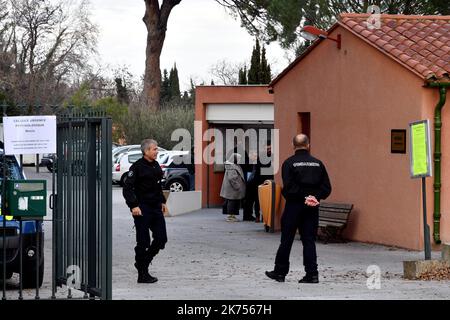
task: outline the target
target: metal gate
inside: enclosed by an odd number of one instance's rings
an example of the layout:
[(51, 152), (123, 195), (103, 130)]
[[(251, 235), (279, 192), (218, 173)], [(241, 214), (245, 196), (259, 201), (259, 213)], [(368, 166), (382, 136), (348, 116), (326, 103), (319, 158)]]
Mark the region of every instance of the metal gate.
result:
[(55, 206), (53, 253), (54, 266), (53, 271), (53, 288), (58, 285), (64, 284), (84, 291), (84, 297), (99, 297), (103, 299), (111, 299), (112, 293), (111, 285), (112, 263), (112, 191), (111, 170), (112, 164), (111, 149), (111, 120), (105, 117), (98, 117), (88, 113), (87, 116), (81, 115), (72, 115), (61, 117), (57, 125), (57, 149), (56, 184), (57, 188)]
[[(112, 121), (102, 113), (89, 111), (86, 107), (85, 112), (73, 113), (73, 108), (64, 108), (52, 107), (53, 113), (57, 115), (57, 155), (53, 157), (52, 182), (52, 189), (48, 204), (52, 212), (52, 254), (51, 259), (52, 299), (61, 298), (57, 292), (59, 287), (66, 285), (68, 289), (66, 298), (112, 299), (112, 186), (111, 175), (112, 159), (111, 155), (112, 145)], [(18, 231), (14, 234), (6, 235), (4, 227), (2, 234), (2, 252), (6, 252), (6, 244), (11, 243), (7, 237), (22, 237), (22, 220), (17, 218)], [(20, 286), (18, 299), (22, 299), (22, 278), (26, 278), (21, 265), (19, 274)], [(2, 298), (6, 300), (5, 287), (6, 261), (2, 267), (3, 293)], [(43, 239), (40, 239), (37, 250), (39, 262), (39, 254), (43, 252)], [(38, 284), (35, 299), (40, 299)], [(22, 257), (22, 246), (20, 246), (20, 257)], [(43, 222), (36, 220), (36, 226)], [(3, 105), (4, 115), (7, 106)], [(37, 274), (43, 271), (38, 269)]]

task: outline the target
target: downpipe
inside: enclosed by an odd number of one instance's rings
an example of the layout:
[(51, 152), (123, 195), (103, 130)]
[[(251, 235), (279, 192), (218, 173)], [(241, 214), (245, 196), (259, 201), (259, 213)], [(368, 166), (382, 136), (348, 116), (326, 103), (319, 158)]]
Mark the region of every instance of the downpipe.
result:
[(434, 201), (433, 224), (433, 239), (436, 244), (441, 244), (440, 233), (441, 202), (441, 154), (441, 137), (442, 119), (441, 112), (446, 100), (447, 87), (449, 87), (450, 83), (431, 83), (430, 86), (433, 87), (438, 87), (440, 96), (439, 101), (435, 107), (434, 120), (434, 135), (435, 133), (434, 141), (434, 182), (433, 186), (434, 190)]

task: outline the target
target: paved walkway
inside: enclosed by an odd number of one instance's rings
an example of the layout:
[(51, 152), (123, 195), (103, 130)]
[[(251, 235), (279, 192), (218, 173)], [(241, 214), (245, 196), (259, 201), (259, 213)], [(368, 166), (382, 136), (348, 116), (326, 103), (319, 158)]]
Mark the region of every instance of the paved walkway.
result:
[[(113, 295), (114, 299), (213, 299), (237, 299), (241, 300), (256, 299), (450, 299), (450, 281), (412, 281), (402, 279), (403, 271), (402, 260), (423, 260), (423, 253), (381, 246), (351, 242), (344, 244), (317, 244), (320, 284), (300, 285), (297, 281), (303, 274), (301, 243), (298, 237), (294, 243), (291, 258), (291, 270), (283, 284), (269, 279), (264, 275), (264, 270), (272, 270), (274, 258), (280, 239), (280, 233), (271, 234), (264, 231), (263, 224), (251, 222), (227, 222), (219, 209), (206, 209), (166, 219), (169, 239), (165, 250), (161, 251), (150, 267), (152, 274), (160, 279), (156, 284), (136, 284), (136, 271), (132, 268), (134, 239), (134, 231), (125, 206), (114, 190), (114, 238)], [(374, 273), (366, 274), (367, 268), (372, 265), (378, 266), (381, 272), (380, 289), (368, 289), (367, 284), (368, 278)], [(440, 258), (440, 252), (433, 252), (433, 258)]]
[[(150, 269), (151, 274), (159, 278), (156, 284), (136, 284), (137, 273), (133, 266), (135, 237), (131, 215), (124, 202), (121, 187), (113, 186), (113, 299), (225, 300), (310, 299), (450, 299), (450, 281), (412, 281), (403, 279), (403, 260), (423, 260), (423, 252), (411, 251), (377, 245), (352, 242), (341, 244), (317, 244), (320, 283), (299, 285), (297, 281), (303, 276), (302, 249), (298, 235), (295, 241), (291, 255), (291, 270), (283, 284), (269, 279), (264, 275), (264, 271), (273, 269), (274, 258), (280, 239), (280, 233), (266, 233), (262, 223), (246, 222), (227, 223), (219, 209), (206, 209), (166, 219), (169, 241), (165, 248), (155, 259)], [(45, 226), (46, 234), (46, 267), (43, 287), (41, 289), (41, 298), (51, 297), (51, 223), (47, 222)], [(373, 273), (367, 274), (367, 268), (372, 265), (377, 265), (381, 273), (379, 289), (368, 289), (367, 282)], [(17, 297), (14, 279), (8, 283), (8, 297)], [(34, 298), (34, 290), (26, 290), (25, 297)], [(62, 297), (67, 293), (63, 288), (57, 296)], [(433, 252), (433, 258), (440, 258), (440, 252)]]

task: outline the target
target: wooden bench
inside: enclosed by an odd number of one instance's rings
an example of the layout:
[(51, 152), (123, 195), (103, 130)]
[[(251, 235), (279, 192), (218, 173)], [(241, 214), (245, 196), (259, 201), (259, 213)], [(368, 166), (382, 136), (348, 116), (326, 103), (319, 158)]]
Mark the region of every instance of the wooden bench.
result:
[(340, 240), (340, 242), (344, 242), (342, 236), (342, 232), (346, 226), (349, 218), (349, 215), (353, 208), (353, 204), (321, 202), (319, 208), (319, 228), (320, 230), (319, 239), (323, 237), (324, 243), (328, 243), (330, 239), (336, 240)]

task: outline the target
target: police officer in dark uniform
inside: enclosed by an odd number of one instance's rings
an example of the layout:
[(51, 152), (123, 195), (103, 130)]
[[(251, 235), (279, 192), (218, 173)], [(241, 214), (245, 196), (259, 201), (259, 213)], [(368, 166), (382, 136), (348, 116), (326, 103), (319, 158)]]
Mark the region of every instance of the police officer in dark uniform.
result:
[[(159, 164), (156, 160), (158, 152), (156, 140), (146, 139), (141, 142), (141, 150), (144, 156), (134, 163), (130, 168), (124, 183), (123, 194), (127, 204), (131, 211), (136, 229), (135, 266), (138, 271), (138, 283), (152, 283), (158, 280), (156, 277), (151, 276), (148, 272), (149, 265), (157, 253), (164, 248), (167, 241), (167, 237), (165, 219), (163, 213), (165, 210), (165, 200), (160, 183), (163, 176), (162, 170)], [(152, 233), (153, 241), (150, 240), (149, 228)]]
[(286, 200), (285, 208), (281, 220), (281, 242), (275, 258), (275, 267), (273, 271), (266, 271), (266, 275), (270, 278), (283, 283), (286, 275), (289, 271), (289, 256), (297, 229), (299, 230), (303, 247), (303, 261), (306, 274), (298, 283), (319, 283), (315, 241), (316, 239), (319, 219), (318, 214), (318, 209), (319, 201), (328, 197), (331, 192), (331, 184), (325, 167), (321, 161), (310, 155), (309, 150), (309, 140), (307, 136), (302, 133), (294, 137), (293, 142), (295, 150), (295, 154), (286, 160), (282, 166), (282, 172), (283, 186), (282, 193)]

